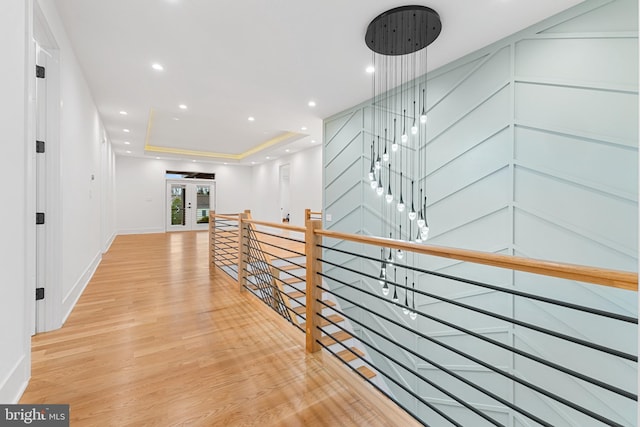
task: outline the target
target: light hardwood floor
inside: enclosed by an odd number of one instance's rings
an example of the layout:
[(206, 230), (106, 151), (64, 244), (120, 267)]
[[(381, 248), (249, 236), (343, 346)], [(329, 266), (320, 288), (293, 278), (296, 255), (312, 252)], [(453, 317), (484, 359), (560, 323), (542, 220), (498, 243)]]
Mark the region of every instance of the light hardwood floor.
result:
[(206, 426), (383, 426), (407, 425), (391, 412), (363, 395), (374, 392), (359, 384), (360, 379), (328, 359), (327, 354), (305, 355), (302, 334), (281, 319), (246, 292), (240, 293), (236, 284), (222, 272), (210, 277), (207, 262), (207, 232), (187, 232), (117, 237), (62, 330), (34, 336), (32, 346), (33, 365), (32, 379), (20, 403), (66, 403), (71, 404), (71, 426), (164, 426), (183, 425)]

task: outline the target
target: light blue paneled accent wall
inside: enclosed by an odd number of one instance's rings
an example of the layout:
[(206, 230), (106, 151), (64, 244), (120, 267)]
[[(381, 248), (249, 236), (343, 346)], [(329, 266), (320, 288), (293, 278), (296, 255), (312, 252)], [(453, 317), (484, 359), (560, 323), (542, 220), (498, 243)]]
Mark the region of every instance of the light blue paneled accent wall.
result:
[[(426, 142), (412, 148), (414, 157), (426, 160), (426, 175), (414, 178), (426, 180), (430, 244), (632, 271), (638, 268), (638, 1), (634, 0), (590, 0), (416, 80), (412, 89), (420, 93), (427, 88), (429, 109)], [(358, 301), (394, 320), (457, 347), (527, 380), (544, 378), (543, 387), (575, 397), (579, 404), (606, 413), (624, 425), (636, 425), (636, 405), (579, 382), (561, 380), (555, 373), (423, 317), (413, 321), (389, 305), (344, 286), (344, 282), (379, 295), (380, 287), (376, 280), (363, 279), (327, 265), (326, 274), (344, 281), (328, 281), (333, 291), (342, 296), (341, 307), (361, 323), (398, 338), (411, 349), (515, 402), (544, 415), (556, 425), (601, 425), (561, 405), (545, 399), (464, 358), (449, 354), (427, 339), (417, 338), (391, 323), (366, 314), (349, 301)], [(324, 228), (367, 235), (380, 235), (394, 225), (394, 214), (384, 214), (384, 202), (369, 188), (371, 101), (324, 120)], [(430, 276), (410, 273), (407, 282), (439, 295), (634, 353), (637, 348), (637, 326), (612, 328), (606, 321)], [(584, 350), (577, 361), (575, 349), (536, 333), (419, 295), (415, 308), (459, 324), (475, 332), (589, 374), (637, 392), (635, 363), (614, 362), (596, 351)], [(410, 259), (422, 268), (524, 290), (637, 317), (637, 293), (426, 257)], [(397, 398), (426, 418), (434, 415), (408, 396), (401, 386), (418, 391), (422, 398), (467, 425), (484, 425), (461, 406), (432, 387), (407, 378), (397, 364), (388, 363), (371, 347), (388, 348), (383, 339), (356, 324), (354, 330), (369, 346), (370, 357), (397, 379), (387, 384)], [(507, 426), (535, 425), (487, 396), (471, 391), (407, 351), (389, 349), (393, 357), (465, 398)], [(327, 250), (325, 259), (374, 276), (380, 271), (378, 262)], [(344, 242), (328, 241), (340, 249), (380, 258), (379, 251)], [(403, 282), (405, 273), (401, 269), (397, 282)]]

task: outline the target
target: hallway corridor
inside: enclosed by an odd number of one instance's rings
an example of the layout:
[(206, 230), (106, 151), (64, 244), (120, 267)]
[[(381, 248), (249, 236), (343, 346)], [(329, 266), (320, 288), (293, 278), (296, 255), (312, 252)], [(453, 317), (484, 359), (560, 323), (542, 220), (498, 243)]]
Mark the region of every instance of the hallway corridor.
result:
[(304, 336), (246, 292), (241, 294), (234, 283), (223, 273), (210, 277), (207, 262), (207, 232), (176, 233), (118, 236), (63, 328), (36, 336), (32, 340), (32, 379), (20, 403), (69, 403), (72, 426), (376, 426), (397, 425), (398, 420), (387, 421), (393, 412), (362, 398), (361, 392), (368, 390), (353, 373), (345, 371), (326, 355), (304, 355)]

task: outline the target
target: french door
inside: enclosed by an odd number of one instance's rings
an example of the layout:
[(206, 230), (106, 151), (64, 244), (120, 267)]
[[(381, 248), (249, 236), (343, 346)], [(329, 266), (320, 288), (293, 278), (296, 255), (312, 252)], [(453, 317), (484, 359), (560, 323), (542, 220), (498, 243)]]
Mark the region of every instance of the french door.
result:
[(211, 181), (173, 180), (167, 180), (167, 197), (166, 210), (167, 214), (166, 231), (175, 231), (203, 230), (208, 228), (209, 220), (209, 209), (215, 209), (215, 183)]

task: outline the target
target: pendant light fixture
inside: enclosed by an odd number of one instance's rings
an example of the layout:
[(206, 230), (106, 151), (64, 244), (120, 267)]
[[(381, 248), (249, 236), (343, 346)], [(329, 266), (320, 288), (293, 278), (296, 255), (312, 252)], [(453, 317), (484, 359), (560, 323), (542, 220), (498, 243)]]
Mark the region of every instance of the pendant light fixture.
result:
[[(439, 14), (429, 7), (415, 5), (395, 7), (378, 15), (367, 27), (365, 42), (373, 53), (373, 69), (372, 78), (373, 98), (370, 135), (372, 139), (371, 164), (368, 171), (369, 184), (378, 196), (384, 196), (386, 203), (381, 203), (382, 236), (397, 226), (400, 231), (398, 238), (402, 240), (402, 222), (417, 222), (416, 235), (410, 228), (407, 240), (420, 243), (428, 238), (428, 228), (426, 220), (426, 202), (422, 204), (426, 181), (426, 160), (423, 160), (427, 143), (425, 125), (428, 113), (426, 77), (428, 66), (427, 48), (439, 35), (442, 28)], [(411, 207), (405, 206), (404, 179), (411, 180)], [(393, 173), (399, 174), (400, 179), (396, 187), (397, 192), (394, 198), (392, 180)], [(416, 193), (415, 182), (420, 190), (418, 207), (415, 203)], [(402, 251), (395, 251), (396, 259), (401, 259)], [(386, 189), (382, 183), (387, 182)]]
[(398, 303), (399, 300), (397, 292), (397, 270), (394, 266), (394, 290), (392, 298), (392, 300), (394, 303)]

